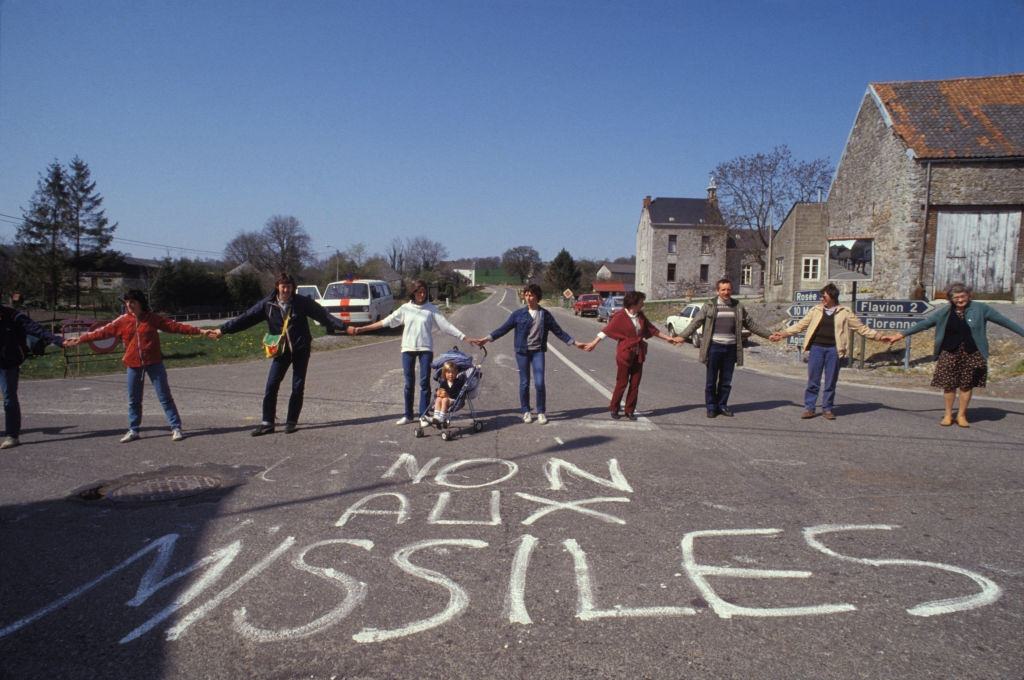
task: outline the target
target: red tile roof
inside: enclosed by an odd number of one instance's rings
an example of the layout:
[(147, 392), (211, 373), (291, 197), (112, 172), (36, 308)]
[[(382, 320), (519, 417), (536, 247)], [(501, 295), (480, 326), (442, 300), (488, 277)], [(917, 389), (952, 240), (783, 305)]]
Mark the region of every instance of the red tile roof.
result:
[(894, 130), (919, 159), (986, 158), (1003, 158), (1024, 157), (1024, 72), (1010, 75), (935, 81), (913, 81), (882, 83), (872, 83), (870, 87), (886, 110)]

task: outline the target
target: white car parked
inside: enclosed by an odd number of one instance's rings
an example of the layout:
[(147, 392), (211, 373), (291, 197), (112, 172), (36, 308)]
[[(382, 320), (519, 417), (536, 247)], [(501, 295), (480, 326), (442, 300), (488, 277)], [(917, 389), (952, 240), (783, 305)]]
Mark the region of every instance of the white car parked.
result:
[[(705, 303), (689, 303), (676, 315), (671, 315), (666, 318), (666, 331), (673, 337), (680, 335), (686, 329)], [(696, 346), (700, 347), (703, 331), (703, 326), (696, 328), (694, 334), (688, 339)], [(743, 327), (742, 332), (742, 336), (744, 340), (748, 339), (752, 333), (747, 329)]]
[(394, 300), (392, 292), (388, 284), (381, 280), (355, 279), (357, 280), (331, 282), (324, 291), (323, 298), (320, 302), (330, 314), (348, 323), (365, 324), (376, 322), (391, 313), (394, 308)]

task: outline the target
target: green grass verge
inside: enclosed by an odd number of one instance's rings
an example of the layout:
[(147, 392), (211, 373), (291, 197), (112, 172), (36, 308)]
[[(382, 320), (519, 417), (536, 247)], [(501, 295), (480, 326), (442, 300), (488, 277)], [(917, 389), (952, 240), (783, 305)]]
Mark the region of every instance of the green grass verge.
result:
[[(248, 330), (224, 336), (218, 340), (209, 340), (203, 337), (164, 333), (160, 334), (161, 352), (168, 367), (194, 366), (259, 359), (263, 357), (261, 340), (266, 331), (266, 324), (261, 324)], [(125, 349), (121, 343), (113, 353), (95, 355), (87, 345), (67, 350), (71, 375), (96, 375), (120, 372), (125, 370), (121, 360)], [(21, 377), (25, 379), (37, 379), (60, 378), (65, 376), (65, 358), (60, 349), (51, 346), (43, 356), (28, 360), (21, 366)], [(375, 336), (369, 335), (361, 338), (346, 338), (346, 346), (374, 340)], [(322, 327), (311, 324), (311, 331), (314, 339), (326, 334)]]

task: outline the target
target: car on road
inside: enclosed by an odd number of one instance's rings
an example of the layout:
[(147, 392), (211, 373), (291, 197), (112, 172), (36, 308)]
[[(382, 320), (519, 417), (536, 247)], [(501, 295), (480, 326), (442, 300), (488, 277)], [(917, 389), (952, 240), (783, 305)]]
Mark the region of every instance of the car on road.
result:
[[(686, 329), (703, 306), (704, 303), (689, 303), (683, 307), (681, 311), (675, 315), (671, 315), (666, 318), (666, 330), (670, 336), (675, 337), (679, 335)], [(696, 346), (700, 346), (703, 332), (703, 327), (698, 327), (689, 340)], [(748, 339), (752, 333), (745, 327), (742, 331), (742, 336), (744, 340)]]
[(394, 300), (392, 292), (388, 284), (383, 280), (356, 279), (330, 283), (325, 290), (320, 304), (324, 306), (329, 313), (347, 323), (356, 324), (366, 324), (376, 322), (391, 313), (394, 308)]
[(597, 310), (601, 302), (600, 295), (596, 293), (584, 293), (577, 298), (573, 305), (574, 315), (578, 316), (597, 315)]
[(624, 296), (609, 296), (602, 301), (597, 310), (596, 317), (599, 322), (607, 322), (616, 311), (623, 308)]

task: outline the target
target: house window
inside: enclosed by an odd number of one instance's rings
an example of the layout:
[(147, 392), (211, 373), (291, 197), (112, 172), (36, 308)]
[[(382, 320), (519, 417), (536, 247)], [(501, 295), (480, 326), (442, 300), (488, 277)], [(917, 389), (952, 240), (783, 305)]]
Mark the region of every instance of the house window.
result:
[(669, 263), (667, 266), (667, 274), (666, 278), (668, 282), (674, 282), (676, 275), (676, 263)]
[[(668, 235), (668, 253), (677, 253), (677, 235)], [(669, 280), (673, 280), (671, 277)]]
[(815, 281), (820, 279), (821, 261), (821, 257), (803, 257), (802, 262), (802, 280), (807, 281)]
[(784, 258), (780, 257), (775, 259), (774, 276), (774, 284), (779, 285), (783, 284), (783, 274), (784, 266), (783, 268)]
[(700, 267), (700, 282), (708, 282), (709, 278), (709, 265), (703, 263)]
[(753, 273), (753, 267), (750, 263), (743, 266), (741, 272), (741, 285), (748, 286), (752, 285)]
[(711, 237), (709, 236), (705, 235), (701, 237), (701, 254), (707, 254), (711, 253)]

